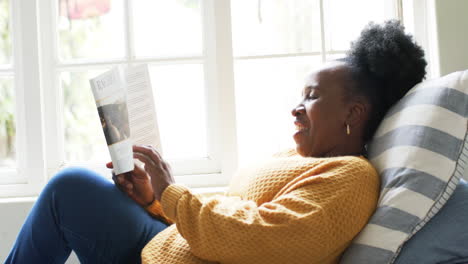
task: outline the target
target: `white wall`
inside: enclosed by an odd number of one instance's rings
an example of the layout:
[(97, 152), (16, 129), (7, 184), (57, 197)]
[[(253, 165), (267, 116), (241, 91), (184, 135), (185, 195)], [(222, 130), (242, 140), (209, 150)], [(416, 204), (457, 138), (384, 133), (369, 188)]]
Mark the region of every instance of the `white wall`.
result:
[[(20, 199), (0, 200), (0, 210), (1, 214), (0, 223), (0, 263), (4, 262), (8, 254), (25, 219), (32, 206), (35, 199), (31, 198), (22, 198)], [(66, 264), (78, 264), (79, 262), (76, 257), (76, 255), (72, 254)]]
[(463, 70), (468, 69), (468, 0), (435, 0), (435, 12), (437, 23), (437, 29), (439, 52), (439, 60), (440, 74), (443, 75), (459, 70)]
[(0, 203), (1, 220), (0, 233), (0, 262), (3, 263), (14, 241), (15, 237), (19, 230), (26, 217), (28, 212), (32, 206), (31, 198), (27, 200), (22, 200), (13, 202), (5, 201)]

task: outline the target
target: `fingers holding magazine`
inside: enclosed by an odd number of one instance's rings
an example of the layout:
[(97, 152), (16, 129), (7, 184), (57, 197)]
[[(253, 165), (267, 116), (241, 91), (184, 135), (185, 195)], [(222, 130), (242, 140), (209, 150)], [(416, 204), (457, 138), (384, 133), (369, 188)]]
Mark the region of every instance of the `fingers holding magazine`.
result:
[[(134, 170), (132, 171), (117, 175), (113, 174), (113, 178), (114, 182), (119, 189), (125, 193), (132, 199), (140, 205), (144, 207), (150, 204), (155, 199), (160, 201), (162, 194), (167, 187), (175, 182), (170, 166), (167, 162), (163, 160), (161, 156), (154, 147), (147, 145), (134, 145), (133, 147), (134, 157), (142, 162), (145, 166), (143, 167), (136, 163), (134, 165)], [(105, 165), (109, 168), (113, 168), (112, 162), (110, 162)]]
[[(117, 175), (113, 174), (112, 178), (116, 186), (138, 204), (143, 207), (147, 206), (153, 202), (155, 198), (153, 189), (149, 175), (145, 171), (141, 166), (135, 163), (133, 171)], [(113, 168), (112, 162), (110, 162), (105, 165), (109, 168)]]
[(151, 179), (152, 186), (154, 191), (154, 196), (156, 200), (160, 200), (163, 192), (170, 185), (175, 183), (170, 166), (166, 161), (164, 161), (159, 153), (153, 146), (147, 145), (134, 145), (133, 148), (134, 156), (144, 164), (144, 169)]

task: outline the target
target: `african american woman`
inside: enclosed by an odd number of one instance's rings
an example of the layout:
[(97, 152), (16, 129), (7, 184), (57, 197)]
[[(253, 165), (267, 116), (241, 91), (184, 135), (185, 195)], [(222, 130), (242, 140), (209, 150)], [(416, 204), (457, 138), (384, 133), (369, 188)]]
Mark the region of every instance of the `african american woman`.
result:
[(168, 164), (152, 146), (133, 146), (135, 157), (143, 163), (143, 167), (136, 165), (132, 173), (114, 176), (114, 184), (92, 171), (81, 168), (65, 169), (54, 176), (44, 189), (25, 222), (6, 263), (65, 263), (72, 249), (83, 263), (264, 263), (336, 263), (351, 241), (366, 224), (375, 209), (379, 193), (379, 176), (366, 158), (366, 146), (388, 109), (424, 78), (426, 63), (423, 52), (397, 21), (388, 21), (381, 25), (371, 23), (364, 29), (345, 57), (329, 63), (307, 76), (300, 103), (291, 110), (297, 132), (293, 135), (297, 148), (282, 152), (263, 162), (241, 170), (234, 176), (226, 194), (207, 197), (196, 195), (187, 187), (176, 184)]

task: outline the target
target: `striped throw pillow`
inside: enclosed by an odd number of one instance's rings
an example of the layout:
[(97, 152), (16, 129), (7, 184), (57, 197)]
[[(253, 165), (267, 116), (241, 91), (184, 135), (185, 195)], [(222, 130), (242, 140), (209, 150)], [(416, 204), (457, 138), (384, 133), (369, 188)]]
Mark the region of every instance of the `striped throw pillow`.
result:
[(409, 239), (435, 215), (450, 197), (468, 165), (468, 71), (456, 72), (440, 78), (423, 82), (413, 88), (393, 107), (389, 111), (379, 127), (369, 147), (369, 159), (381, 176), (381, 193), (376, 211), (366, 226), (354, 240), (341, 259), (341, 264), (356, 263), (393, 263), (405, 241)]

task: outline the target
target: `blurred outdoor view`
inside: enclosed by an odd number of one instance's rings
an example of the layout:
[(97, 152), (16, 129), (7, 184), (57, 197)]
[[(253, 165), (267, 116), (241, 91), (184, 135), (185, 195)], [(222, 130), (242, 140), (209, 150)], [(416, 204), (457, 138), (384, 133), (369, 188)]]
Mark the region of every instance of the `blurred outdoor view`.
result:
[[(59, 11), (57, 23), (59, 44), (58, 49), (59, 59), (63, 62), (69, 62), (73, 60), (85, 60), (89, 61), (101, 57), (115, 59), (124, 57), (124, 52), (122, 10), (123, 1), (116, 1), (111, 5), (111, 0), (97, 1), (59, 0)], [(110, 160), (102, 130), (100, 125), (96, 108), (89, 84), (89, 79), (108, 69), (87, 69), (61, 72), (59, 76), (63, 98), (63, 122), (65, 140), (64, 145), (65, 157), (67, 161)], [(115, 31), (105, 31), (106, 28), (115, 28)], [(110, 12), (112, 6), (114, 11)], [(116, 14), (117, 10), (121, 12)]]
[[(204, 92), (204, 75), (203, 68), (196, 64), (159, 65), (150, 63), (150, 69), (163, 150), (166, 158), (179, 158), (202, 157), (207, 156)], [(59, 0), (58, 26), (59, 41), (58, 50), (59, 58), (62, 63), (85, 62), (90, 63), (113, 60), (124, 60), (126, 56), (125, 21), (124, 0)], [(202, 56), (202, 38), (199, 0), (177, 0), (173, 1), (161, 0), (132, 0), (133, 39), (129, 39), (134, 48), (133, 56), (137, 58), (146, 58), (196, 56)], [(63, 93), (65, 152), (66, 162), (100, 162), (110, 160), (106, 144), (89, 84), (89, 79), (108, 69), (96, 66), (77, 67), (72, 70), (61, 70), (59, 77)]]
[(0, 0), (0, 67), (3, 71), (0, 75), (0, 167), (14, 167), (16, 154), (15, 143), (16, 128), (15, 127), (15, 100), (13, 82), (13, 75), (11, 66), (12, 62), (12, 50), (10, 26), (10, 2), (6, 0)]
[[(323, 63), (321, 54), (323, 41), (326, 53), (325, 60), (330, 61), (344, 56), (352, 40), (356, 38), (364, 26), (370, 21), (380, 22), (396, 15), (385, 7), (390, 1), (360, 0), (323, 0), (324, 24), (324, 37), (322, 41), (320, 7), (320, 0), (273, 0), (269, 1), (255, 0), (231, 0), (233, 46), (235, 58), (235, 86), (238, 145), (240, 166), (290, 147), (294, 147), (292, 136), (294, 128), (291, 110), (299, 101), (299, 96), (307, 73), (317, 68)], [(268, 58), (249, 56), (274, 55)], [(274, 57), (280, 55), (285, 57)]]
[[(47, 0), (58, 3), (57, 26), (58, 38), (57, 53), (60, 65), (57, 70), (63, 102), (64, 153), (67, 162), (108, 161), (109, 156), (89, 83), (89, 79), (108, 69), (113, 62), (125, 63), (127, 59), (149, 59), (150, 69), (163, 150), (166, 157), (175, 158), (206, 157), (207, 153), (207, 128), (203, 58), (197, 61), (180, 63), (157, 62), (158, 58), (183, 57), (203, 57), (201, 0), (131, 0), (132, 8), (126, 11), (125, 0)], [(325, 34), (321, 38), (320, 0), (231, 0), (233, 46), (235, 61), (236, 109), (238, 129), (240, 156), (249, 159), (264, 152), (273, 152), (289, 143), (277, 139), (282, 138), (289, 140), (292, 126), (289, 122), (290, 110), (296, 102), (294, 92), (302, 88), (302, 82), (306, 73), (322, 63), (321, 50), (324, 42), (328, 60), (343, 56), (350, 43), (370, 20), (378, 22), (393, 16), (386, 8), (385, 1), (363, 0), (324, 0)], [(0, 166), (15, 166), (15, 100), (10, 27), (9, 0), (0, 0), (0, 116)], [(282, 58), (241, 58), (247, 56), (266, 56), (290, 53), (294, 56)], [(62, 67), (74, 63), (87, 63), (87, 66)], [(259, 125), (258, 113), (268, 117)], [(131, 29), (126, 26), (128, 20), (127, 14), (131, 16)], [(252, 151), (252, 145), (256, 145), (257, 152)], [(265, 130), (276, 132), (265, 135)], [(108, 62), (105, 67), (97, 63)], [(259, 100), (263, 106), (259, 110)], [(262, 130), (252, 129), (261, 126)]]
[(321, 52), (320, 0), (296, 0), (292, 1), (284, 0), (274, 0), (270, 1), (254, 0), (233, 0), (231, 3), (233, 46), (235, 56), (248, 56), (295, 53), (316, 52)]

